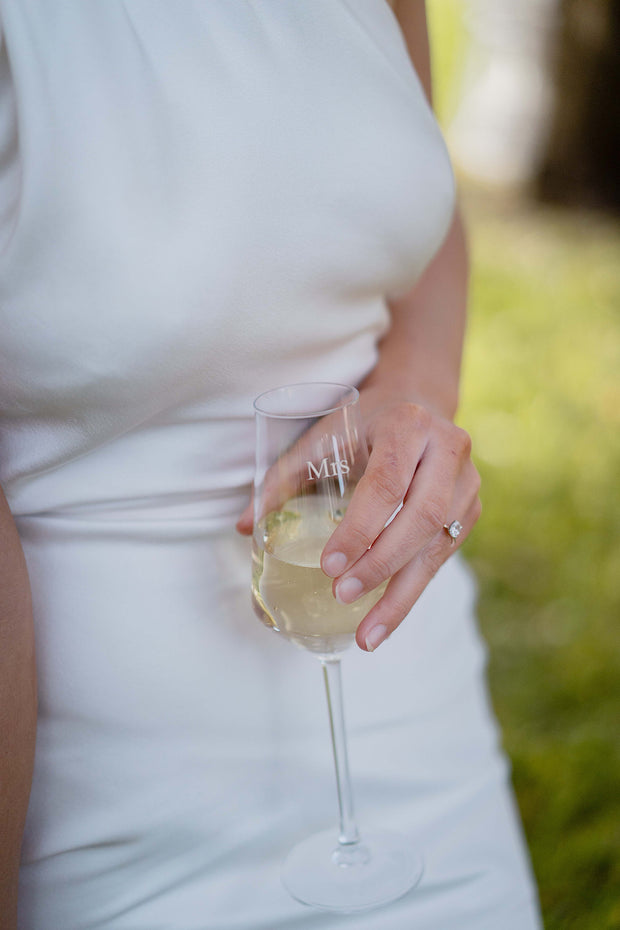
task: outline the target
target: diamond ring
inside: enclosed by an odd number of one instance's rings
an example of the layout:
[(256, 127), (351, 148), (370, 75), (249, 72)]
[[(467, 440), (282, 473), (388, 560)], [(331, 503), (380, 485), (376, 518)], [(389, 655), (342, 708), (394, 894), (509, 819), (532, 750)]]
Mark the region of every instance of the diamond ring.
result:
[(453, 520), (449, 525), (444, 523), (444, 528), (450, 537), (452, 545), (454, 545), (456, 539), (460, 534), (463, 528), (461, 523), (457, 520)]

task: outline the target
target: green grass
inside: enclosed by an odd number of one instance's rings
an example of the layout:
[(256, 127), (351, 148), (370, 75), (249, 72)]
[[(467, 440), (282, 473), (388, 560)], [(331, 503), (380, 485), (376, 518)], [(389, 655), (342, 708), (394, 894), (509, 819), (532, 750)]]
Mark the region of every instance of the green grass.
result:
[[(480, 581), (479, 619), (490, 649), (490, 684), (507, 751), (513, 761), (513, 778), (538, 880), (546, 930), (620, 930), (620, 227), (601, 217), (537, 208), (521, 200), (465, 190), (472, 248), (472, 295), (460, 421), (472, 434), (476, 459), (483, 479), (483, 517), (464, 550)], [(429, 11), (433, 38), (438, 110), (444, 116), (454, 108), (454, 91), (465, 44), (461, 5), (453, 0), (431, 0)]]
[(620, 506), (620, 338), (620, 231), (605, 221), (503, 205), (478, 197), (468, 204), (473, 250), (472, 308), (460, 419), (472, 435), (483, 482), (483, 519), (465, 549), (480, 581), (480, 620), (491, 651), (490, 683), (506, 746), (514, 766), (514, 781), (530, 845), (548, 930), (601, 930), (620, 927)]

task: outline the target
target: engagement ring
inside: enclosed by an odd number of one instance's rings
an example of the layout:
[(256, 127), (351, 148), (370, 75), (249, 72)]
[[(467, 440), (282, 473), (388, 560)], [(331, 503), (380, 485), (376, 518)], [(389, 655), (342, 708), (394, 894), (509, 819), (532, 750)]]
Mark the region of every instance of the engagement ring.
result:
[(463, 528), (461, 523), (457, 520), (453, 520), (449, 525), (444, 523), (444, 528), (450, 537), (453, 545), (456, 539), (460, 534)]

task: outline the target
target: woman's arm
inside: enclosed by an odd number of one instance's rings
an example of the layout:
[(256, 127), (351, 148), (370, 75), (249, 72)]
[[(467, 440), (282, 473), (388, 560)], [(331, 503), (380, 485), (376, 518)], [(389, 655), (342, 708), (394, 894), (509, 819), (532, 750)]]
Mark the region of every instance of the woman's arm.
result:
[[(393, 324), (381, 344), (378, 362), (361, 387), (360, 395), (371, 453), (369, 464), (341, 523), (326, 545), (322, 558), (323, 571), (334, 578), (334, 595), (349, 604), (391, 577), (386, 593), (358, 626), (356, 639), (362, 649), (373, 650), (399, 625), (440, 566), (456, 549), (445, 527), (457, 519), (463, 525), (457, 543), (462, 543), (480, 515), (479, 476), (470, 458), (471, 444), (469, 436), (452, 422), (457, 406), (467, 298), (468, 264), (464, 233), (458, 209), (448, 234), (437, 255), (410, 292), (388, 304)], [(413, 62), (428, 97), (432, 101), (429, 44), (424, 0), (391, 0)], [(385, 524), (402, 501), (404, 506), (386, 529)]]
[[(442, 247), (411, 292), (395, 301), (388, 302), (393, 325), (382, 343), (379, 363), (365, 383), (366, 388), (375, 385), (420, 403), (450, 419), (454, 417), (458, 402), (460, 368), (465, 327), (468, 280), (468, 264), (466, 242), (460, 212), (457, 206), (450, 229)], [(431, 62), (424, 0), (389, 0), (400, 24), (410, 55), (428, 99), (432, 105)]]
[(29, 584), (25, 561), (17, 531), (4, 496), (0, 489), (0, 930), (13, 930), (16, 926), (18, 873), (22, 834), (28, 802), (33, 767), (36, 724), (36, 687), (33, 626)]
[[(360, 387), (360, 397), (370, 452), (368, 466), (354, 493), (341, 523), (327, 542), (320, 562), (325, 573), (334, 578), (333, 593), (341, 603), (351, 603), (390, 578), (386, 592), (358, 626), (356, 637), (359, 647), (372, 652), (400, 624), (437, 570), (464, 540), (480, 515), (479, 477), (470, 457), (470, 437), (452, 422), (456, 410), (467, 297), (467, 253), (458, 210), (442, 247), (410, 293), (388, 303), (393, 324), (380, 345), (378, 362)], [(394, 0), (393, 6), (401, 24), (413, 62), (430, 99), (430, 57), (423, 0)], [(252, 532), (252, 509), (248, 507), (236, 525), (242, 533)], [(456, 546), (445, 528), (455, 520), (462, 525)], [(402, 501), (402, 507), (394, 519), (388, 522)]]
[(468, 265), (464, 231), (457, 207), (449, 232), (441, 248), (412, 290), (398, 299), (388, 302), (391, 318), (390, 330), (380, 344), (378, 362), (361, 387), (368, 393), (387, 393), (418, 403), (432, 411), (450, 419), (454, 417), (458, 405), (460, 370), (466, 317)]

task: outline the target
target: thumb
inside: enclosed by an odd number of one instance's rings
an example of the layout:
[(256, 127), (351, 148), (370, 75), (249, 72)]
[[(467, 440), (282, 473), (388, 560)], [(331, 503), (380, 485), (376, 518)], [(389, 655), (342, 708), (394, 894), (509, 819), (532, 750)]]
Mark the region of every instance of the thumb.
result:
[(237, 531), (244, 535), (251, 535), (253, 528), (253, 491), (250, 501), (240, 516), (236, 524)]

